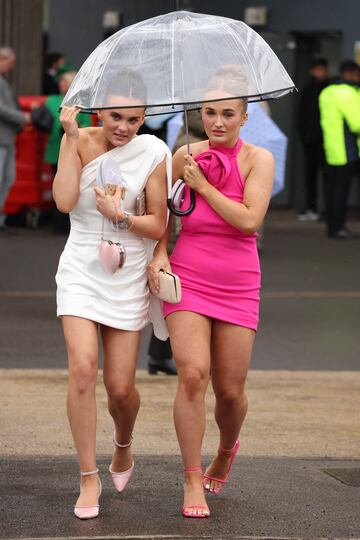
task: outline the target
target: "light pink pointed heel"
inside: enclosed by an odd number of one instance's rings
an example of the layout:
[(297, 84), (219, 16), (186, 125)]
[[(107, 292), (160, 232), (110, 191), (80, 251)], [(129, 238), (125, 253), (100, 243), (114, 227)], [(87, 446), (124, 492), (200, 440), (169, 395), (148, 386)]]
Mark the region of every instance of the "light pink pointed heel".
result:
[[(85, 520), (86, 519), (90, 519), (98, 517), (99, 513), (99, 508), (100, 508), (99, 504), (95, 505), (86, 505), (88, 506), (80, 505), (76, 505), (74, 508), (74, 513), (77, 518)], [(99, 470), (98, 469), (88, 472), (79, 472), (82, 477), (86, 476), (90, 476), (98, 474)], [(98, 478), (99, 488), (99, 497), (100, 497), (102, 489), (100, 478)]]
[[(210, 512), (208, 506), (204, 505), (184, 505), (182, 508), (182, 515), (187, 518), (206, 518), (210, 516)], [(187, 467), (183, 468), (184, 472), (197, 472), (202, 471), (201, 467)], [(200, 513), (196, 513), (194, 512), (200, 510)]]
[[(109, 470), (113, 484), (114, 484), (115, 488), (118, 492), (122, 492), (125, 488), (132, 476), (134, 469), (134, 460), (131, 467), (127, 470), (122, 472), (116, 472), (112, 471), (110, 464)], [(129, 443), (123, 445), (117, 442), (115, 438), (115, 433), (113, 436), (113, 444), (119, 448), (126, 448), (130, 447), (132, 443), (133, 438), (132, 436)]]
[(223, 479), (218, 478), (210, 476), (204, 473), (203, 478), (210, 481), (214, 481), (220, 483), (222, 486), (216, 489), (211, 489), (206, 485), (204, 486), (205, 490), (215, 494), (219, 494), (221, 490), (227, 482), (229, 477), (232, 465), (240, 446), (240, 442), (241, 441), (237, 440), (233, 448), (229, 449), (225, 449), (220, 446), (218, 452), (230, 455), (231, 459), (229, 465), (225, 478)]

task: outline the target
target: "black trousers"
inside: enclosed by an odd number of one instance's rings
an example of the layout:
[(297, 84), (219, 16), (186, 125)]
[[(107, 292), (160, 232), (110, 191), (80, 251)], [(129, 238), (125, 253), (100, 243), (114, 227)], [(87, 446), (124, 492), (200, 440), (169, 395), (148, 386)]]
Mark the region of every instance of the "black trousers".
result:
[[(61, 213), (57, 208), (55, 203), (56, 202), (52, 201), (51, 215), (52, 223), (52, 230), (54, 234), (62, 234), (67, 235), (70, 231), (70, 219), (68, 214)], [(55, 176), (57, 169), (57, 164), (51, 165), (53, 176)]]
[(172, 352), (169, 338), (165, 341), (159, 340), (153, 332), (148, 351), (149, 356), (155, 359), (164, 360), (172, 358)]
[(324, 155), (322, 143), (318, 143), (308, 144), (304, 144), (305, 172), (305, 208), (310, 209), (316, 212), (317, 211), (318, 193), (317, 177), (319, 169), (323, 171), (324, 165)]
[(356, 166), (356, 162), (354, 163), (350, 163), (343, 166), (335, 166), (327, 165), (325, 169), (326, 203), (326, 211), (327, 231), (329, 236), (332, 236), (344, 227), (346, 221), (349, 195), (352, 178), (354, 174)]

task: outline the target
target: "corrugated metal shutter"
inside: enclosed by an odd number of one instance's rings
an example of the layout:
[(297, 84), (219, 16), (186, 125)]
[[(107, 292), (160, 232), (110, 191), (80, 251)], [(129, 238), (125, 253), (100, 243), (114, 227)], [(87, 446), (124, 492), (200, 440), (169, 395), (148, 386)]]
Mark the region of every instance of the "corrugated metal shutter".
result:
[(19, 95), (25, 95), (38, 94), (41, 92), (42, 76), (42, 62), (43, 56), (42, 52), (43, 38), (43, 0), (0, 0), (0, 46), (10, 46), (15, 50), (17, 57), (16, 67), (9, 77), (15, 91)]

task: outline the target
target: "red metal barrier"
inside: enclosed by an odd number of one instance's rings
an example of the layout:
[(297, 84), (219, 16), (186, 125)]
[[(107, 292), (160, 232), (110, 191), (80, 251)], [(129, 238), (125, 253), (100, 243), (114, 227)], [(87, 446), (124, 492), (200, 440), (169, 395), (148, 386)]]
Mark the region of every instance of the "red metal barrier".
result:
[[(44, 155), (47, 139), (47, 135), (39, 131), (31, 124), (26, 124), (23, 129), (18, 135), (16, 141), (16, 178), (7, 198), (4, 208), (4, 212), (8, 214), (14, 214), (25, 211), (29, 211), (35, 215), (41, 211), (48, 211), (51, 207), (51, 200), (52, 172), (49, 164), (44, 163)], [(18, 99), (22, 110), (31, 111), (31, 104), (36, 103), (41, 106), (46, 100), (46, 96), (23, 96)]]
[[(44, 157), (47, 140), (47, 134), (41, 132), (34, 127), (31, 123), (27, 123), (18, 135), (16, 139), (16, 177), (8, 196), (4, 206), (4, 212), (7, 214), (16, 214), (22, 212), (27, 212), (27, 224), (33, 227), (37, 226), (40, 213), (46, 211), (50, 211), (52, 203), (52, 186), (53, 176), (51, 166), (44, 162)], [(20, 96), (19, 101), (22, 111), (31, 111), (35, 102), (39, 106), (46, 102), (47, 96)], [(92, 126), (98, 126), (98, 120), (97, 115), (93, 114), (91, 118)]]

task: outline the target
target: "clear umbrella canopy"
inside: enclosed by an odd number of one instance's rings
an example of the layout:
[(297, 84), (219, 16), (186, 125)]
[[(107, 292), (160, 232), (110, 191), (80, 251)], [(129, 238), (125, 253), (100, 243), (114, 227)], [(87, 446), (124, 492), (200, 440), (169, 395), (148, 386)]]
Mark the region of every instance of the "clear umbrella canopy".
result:
[(211, 100), (243, 97), (251, 101), (281, 97), (295, 89), (294, 84), (276, 55), (262, 37), (243, 22), (223, 17), (179, 11), (146, 20), (120, 30), (99, 45), (88, 58), (80, 69), (64, 99), (62, 105), (73, 106), (89, 111), (105, 108), (123, 107), (140, 103), (147, 106), (147, 114), (158, 114), (179, 111), (198, 107), (200, 103)]

